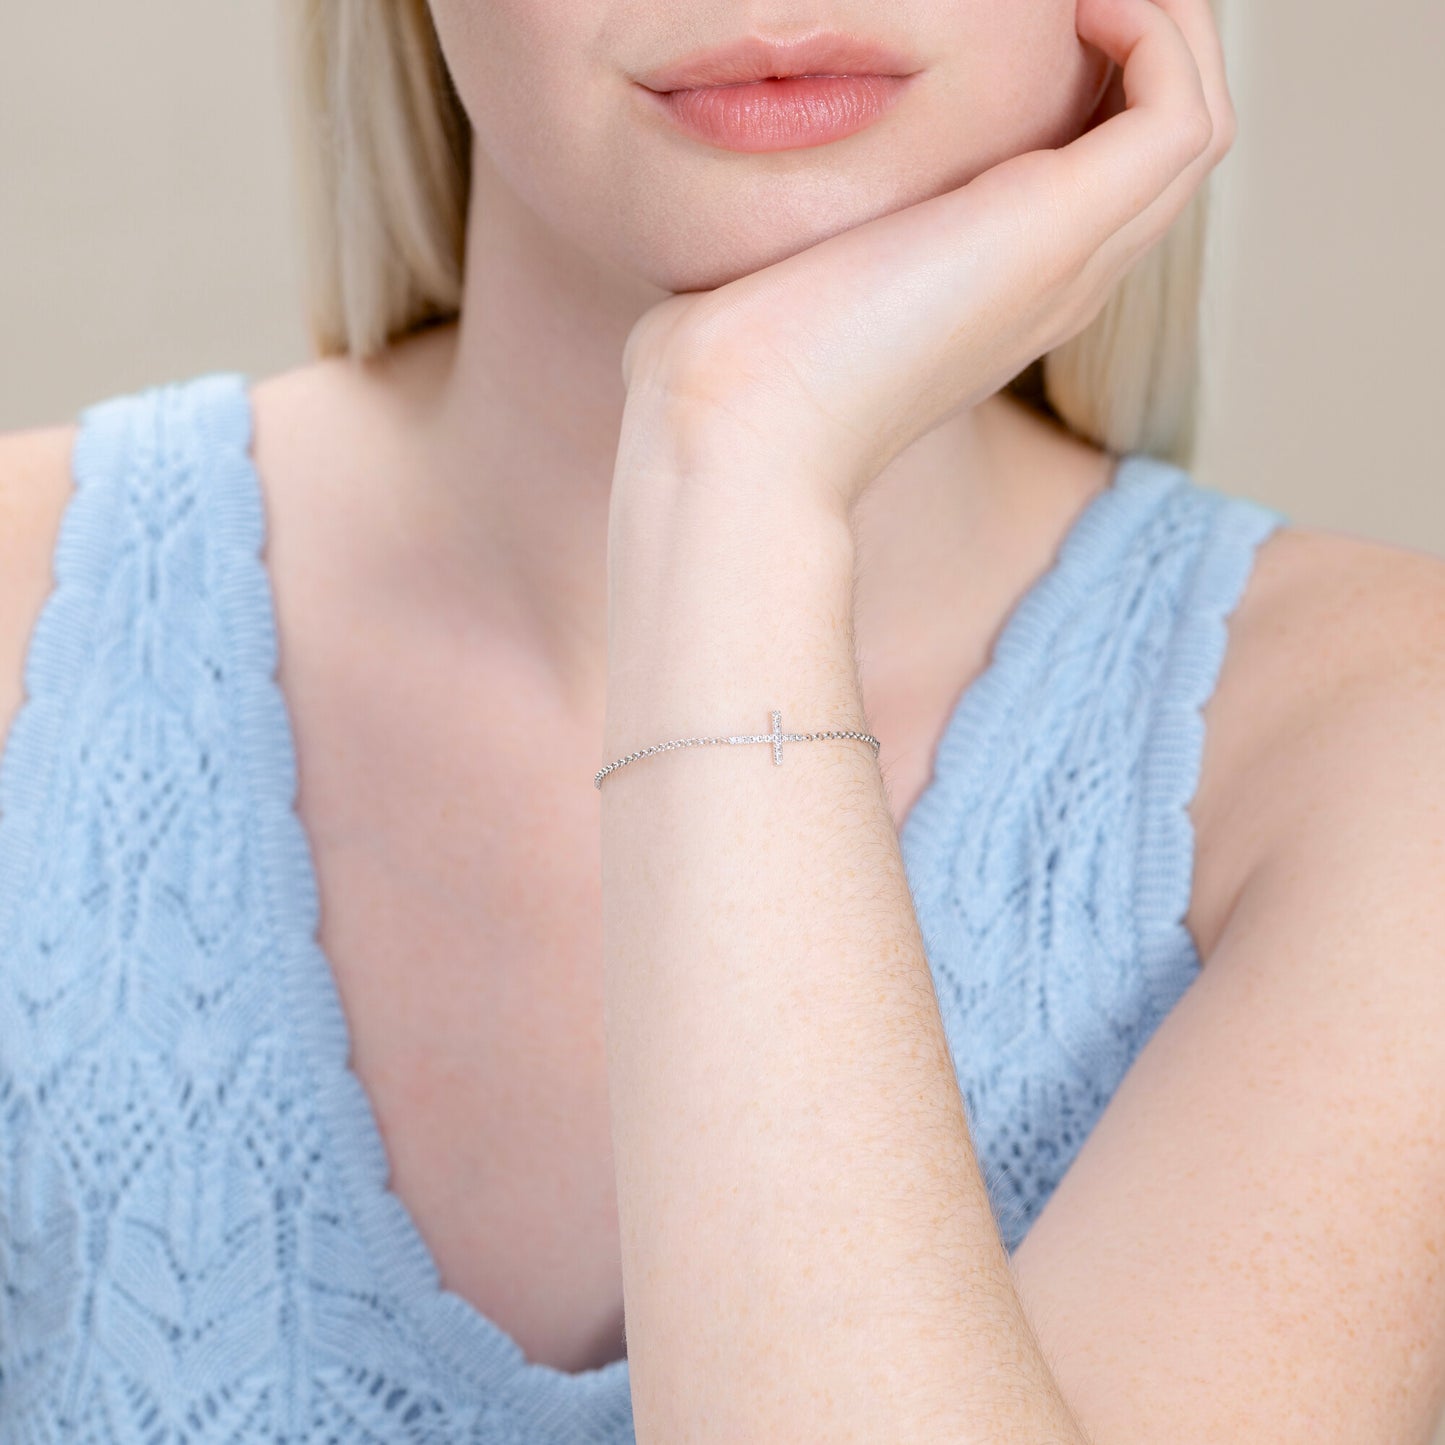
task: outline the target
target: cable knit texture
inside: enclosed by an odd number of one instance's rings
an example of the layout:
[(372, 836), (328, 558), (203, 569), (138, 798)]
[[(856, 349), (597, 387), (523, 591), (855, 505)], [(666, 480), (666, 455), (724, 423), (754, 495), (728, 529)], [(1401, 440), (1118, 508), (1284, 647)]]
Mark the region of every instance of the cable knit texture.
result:
[[(335, 978), (317, 943), (318, 893), (309, 842), (298, 816), (295, 741), (276, 677), (277, 640), (247, 379), (221, 372), (102, 401), (82, 413), (52, 589), (28, 645), (24, 699), (0, 757), (0, 1442), (268, 1442), (620, 1442), (634, 1439), (626, 1359), (577, 1375), (529, 1362), (505, 1332), (449, 1290), (389, 1180), (381, 1135), (355, 1072)], [(1199, 485), (1182, 469), (1130, 452), (1005, 622), (986, 670), (958, 696), (927, 787), (903, 827), (902, 850), (965, 1103), (1004, 1243), (1013, 1250), (1040, 1212), (1143, 1045), (1196, 976), (1200, 961), (1185, 925), (1194, 855), (1187, 805), (1196, 788), (1207, 703), (1255, 549), (1283, 514)]]

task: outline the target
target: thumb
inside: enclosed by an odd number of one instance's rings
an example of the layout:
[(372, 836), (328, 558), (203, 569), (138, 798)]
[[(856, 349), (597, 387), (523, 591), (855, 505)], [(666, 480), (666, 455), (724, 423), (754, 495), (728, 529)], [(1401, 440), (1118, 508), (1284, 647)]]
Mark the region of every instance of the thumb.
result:
[(1127, 102), (1124, 89), (1122, 69), (1111, 59), (1108, 63), (1099, 99), (1081, 130), (1080, 134), (1086, 133), (1124, 110)]

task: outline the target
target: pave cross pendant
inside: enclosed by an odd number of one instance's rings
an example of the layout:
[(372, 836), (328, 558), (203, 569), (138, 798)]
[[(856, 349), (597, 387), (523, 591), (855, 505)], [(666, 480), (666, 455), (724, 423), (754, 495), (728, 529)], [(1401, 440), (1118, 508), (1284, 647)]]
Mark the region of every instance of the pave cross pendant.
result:
[(771, 743), (773, 748), (773, 760), (775, 765), (782, 765), (782, 745), (784, 741), (794, 741), (811, 740), (811, 734), (783, 733), (781, 719), (781, 711), (775, 709), (770, 712), (772, 730), (769, 734), (728, 736), (727, 742), (731, 744), (760, 743)]

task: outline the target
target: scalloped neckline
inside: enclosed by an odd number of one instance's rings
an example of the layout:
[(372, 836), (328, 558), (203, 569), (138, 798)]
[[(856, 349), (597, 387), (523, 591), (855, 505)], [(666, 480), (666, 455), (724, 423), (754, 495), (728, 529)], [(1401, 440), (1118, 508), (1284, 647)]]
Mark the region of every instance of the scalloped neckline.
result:
[(267, 534), (266, 495), (252, 451), (255, 419), (249, 378), (241, 373), (218, 373), (209, 379), (217, 388), (214, 410), (202, 418), (209, 436), (221, 439), (224, 455), (210, 476), (213, 506), (243, 512), (246, 533), (240, 570), (230, 602), (243, 635), (235, 639), (236, 655), (244, 656), (246, 729), (241, 744), (261, 821), (258, 834), (278, 939), (287, 964), (286, 1031), (300, 1046), (348, 1214), (375, 1276), (429, 1355), (442, 1362), (478, 1397), (479, 1409), (510, 1409), (528, 1427), (544, 1419), (551, 1426), (595, 1430), (604, 1418), (620, 1429), (631, 1417), (628, 1357), (573, 1372), (528, 1359), (511, 1333), (462, 1296), (442, 1285), (439, 1266), (403, 1200), (390, 1186), (391, 1170), (375, 1110), (351, 1062), (352, 1042), (334, 969), (318, 938), (319, 884), (312, 841), (297, 807), (298, 754), (290, 705), (277, 679), (279, 643), (273, 582), (265, 552)]
[[(252, 763), (273, 825), (264, 830), (271, 850), (270, 885), (284, 942), (295, 950), (290, 1032), (306, 1046), (313, 1075), (328, 1049), (345, 1055), (341, 1071), (316, 1092), (345, 1200), (377, 1274), (427, 1346), (479, 1392), (496, 1391), (511, 1407), (555, 1411), (562, 1402), (631, 1413), (628, 1357), (576, 1373), (528, 1359), (511, 1333), (464, 1298), (441, 1285), (439, 1267), (403, 1200), (390, 1187), (390, 1168), (375, 1111), (350, 1061), (351, 1043), (334, 970), (307, 916), (319, 903), (319, 886), (311, 840), (296, 806), (297, 747), (289, 703), (277, 681), (274, 662), (279, 644), (273, 581), (264, 553), (266, 534), (265, 493), (252, 452), (255, 421), (250, 379), (240, 372), (212, 376), (232, 389), (219, 399), (232, 407), (235, 471), (261, 529), (244, 603), (257, 630), (250, 651), (273, 662), (258, 682), (271, 696), (271, 724), (243, 743), (261, 754)], [(930, 777), (906, 816), (899, 842), (906, 859), (946, 809), (950, 766), (962, 765), (964, 738), (975, 739), (1025, 646), (1036, 646), (1039, 623), (1059, 617), (1104, 537), (1117, 527), (1113, 515), (1155, 459), (1141, 453), (1121, 453), (1109, 484), (1089, 496), (1069, 525), (1048, 567), (1028, 585), (1003, 622), (984, 667), (956, 698), (941, 736)], [(295, 890), (288, 907), (276, 886), (290, 868)]]

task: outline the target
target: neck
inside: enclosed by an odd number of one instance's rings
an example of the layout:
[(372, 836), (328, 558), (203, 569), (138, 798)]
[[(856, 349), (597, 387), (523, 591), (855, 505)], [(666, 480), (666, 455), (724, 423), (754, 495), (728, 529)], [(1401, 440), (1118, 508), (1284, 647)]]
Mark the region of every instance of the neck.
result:
[[(406, 495), (384, 497), (387, 545), (427, 561), (429, 576), (465, 578), (467, 588), (485, 584), (489, 608), (503, 607), (514, 630), (553, 675), (558, 693), (585, 715), (601, 714), (606, 664), (606, 537), (609, 493), (625, 395), (619, 360), (627, 333), (642, 312), (669, 294), (626, 274), (610, 271), (547, 226), (479, 157), (474, 182), (461, 319), (399, 343), (381, 365), (408, 403), (408, 450), (415, 442), (421, 456), (387, 474), (406, 476)], [(1082, 444), (1002, 393), (949, 421), (910, 447), (871, 486), (857, 509), (858, 578), (854, 615), (860, 656), (875, 655), (898, 673), (956, 649), (960, 607), (976, 613), (993, 596), (1009, 597), (1009, 574), (1029, 565), (1029, 531), (1048, 530), (1049, 494), (1058, 513), (1064, 460), (1072, 448), (1075, 481)]]

